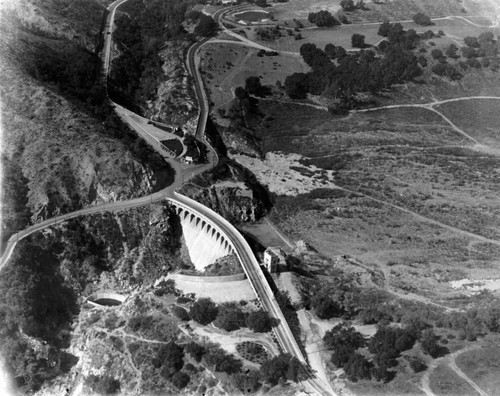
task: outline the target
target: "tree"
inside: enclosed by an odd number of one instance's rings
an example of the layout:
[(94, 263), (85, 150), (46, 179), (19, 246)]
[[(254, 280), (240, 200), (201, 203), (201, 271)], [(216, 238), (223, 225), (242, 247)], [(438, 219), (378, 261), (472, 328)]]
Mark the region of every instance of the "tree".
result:
[(326, 332), (323, 340), (325, 347), (330, 349), (334, 349), (341, 345), (349, 346), (353, 348), (353, 349), (357, 349), (365, 345), (365, 340), (362, 334), (356, 331), (354, 327), (350, 326), (344, 322), (332, 327), (332, 330)]
[(465, 58), (469, 59), (473, 58), (477, 56), (476, 50), (472, 47), (463, 47), (461, 48), (462, 54)]
[(356, 8), (355, 4), (353, 0), (342, 0), (340, 3), (340, 5), (344, 11), (351, 12), (349, 11), (354, 11)]
[(383, 37), (387, 37), (390, 31), (391, 31), (392, 25), (389, 21), (384, 21), (380, 26), (378, 30), (378, 35), (382, 36)]
[(193, 304), (190, 310), (189, 314), (192, 319), (203, 325), (207, 325), (213, 321), (217, 317), (218, 309), (215, 303), (209, 298), (200, 298)]
[(234, 384), (241, 392), (249, 394), (256, 392), (261, 386), (259, 371), (251, 370), (247, 373), (239, 373), (233, 376), (233, 382)]
[(331, 59), (335, 59), (336, 55), (336, 46), (330, 43), (326, 45), (324, 49), (324, 53)]
[(242, 367), (242, 362), (231, 354), (226, 353), (223, 349), (219, 348), (214, 348), (209, 351), (204, 357), (205, 361), (208, 365), (213, 366), (216, 372), (224, 372), (227, 374), (234, 374), (240, 372)]
[(197, 362), (199, 363), (207, 351), (205, 347), (194, 342), (189, 342), (185, 347), (185, 351)]
[(175, 373), (172, 377), (172, 384), (179, 389), (181, 389), (185, 388), (188, 384), (190, 380), (190, 379), (189, 375), (183, 372), (180, 371)]
[(474, 37), (468, 36), (464, 38), (464, 43), (469, 47), (476, 48), (480, 47), (480, 45), (477, 37)]
[(457, 56), (458, 47), (454, 44), (452, 43), (446, 48), (445, 52), (446, 56), (447, 56), (451, 58), (456, 58)]
[(305, 99), (307, 96), (307, 74), (303, 73), (294, 73), (294, 74), (287, 76), (284, 83), (284, 87), (287, 94), (291, 99)]
[(308, 17), (308, 21), (315, 24), (319, 27), (332, 27), (338, 25), (340, 25), (340, 23), (329, 11), (325, 10), (321, 10), (315, 13), (309, 13)]
[(303, 380), (307, 378), (307, 372), (300, 362), (289, 354), (281, 354), (277, 356), (265, 361), (261, 366), (259, 371), (262, 379), (272, 385), (276, 385), (281, 380), (290, 380), (296, 382)]
[(355, 349), (351, 346), (347, 345), (339, 345), (335, 348), (334, 352), (331, 357), (331, 362), (336, 366), (340, 368), (344, 367), (344, 366), (349, 360), (351, 356), (355, 353)]
[(369, 379), (371, 376), (371, 370), (372, 364), (369, 363), (365, 357), (355, 352), (349, 359), (347, 363), (345, 364), (344, 369), (348, 379), (353, 382), (355, 382), (359, 379)]
[(364, 48), (365, 46), (365, 36), (360, 34), (354, 33), (351, 38), (351, 43), (353, 47), (358, 48)]
[(196, 27), (195, 28), (194, 33), (198, 36), (210, 36), (214, 34), (217, 28), (217, 24), (212, 17), (204, 14), (202, 14)]
[(431, 52), (431, 54), (434, 59), (438, 59), (438, 60), (444, 57), (443, 52), (439, 49), (433, 49)]
[(160, 369), (160, 373), (164, 378), (171, 379), (173, 375), (183, 367), (184, 350), (182, 346), (176, 344), (176, 343), (172, 341), (160, 347), (156, 355), (152, 360), (153, 366), (158, 369)]
[(439, 338), (434, 333), (433, 329), (427, 329), (422, 332), (420, 341), (423, 351), (434, 358), (438, 356), (440, 349), (438, 342)]
[(329, 319), (339, 315), (343, 312), (341, 308), (337, 302), (333, 301), (326, 291), (323, 291), (315, 295), (311, 301), (311, 305), (316, 315), (321, 319)]
[(422, 26), (428, 26), (433, 25), (433, 23), (430, 18), (430, 17), (425, 14), (420, 12), (420, 13), (415, 14), (413, 18), (414, 23), (415, 23)]
[(214, 322), (215, 325), (227, 331), (232, 331), (237, 330), (245, 326), (245, 322), (246, 316), (236, 304), (232, 303), (225, 303), (221, 305), (220, 304), (217, 317)]
[(251, 76), (246, 78), (245, 83), (245, 90), (250, 94), (252, 94), (258, 96), (264, 96), (268, 93), (268, 89), (262, 85), (259, 77), (253, 76)]
[(172, 313), (178, 318), (183, 321), (189, 321), (190, 319), (189, 312), (188, 314), (187, 310), (182, 307), (175, 305), (174, 304), (171, 308)]
[(276, 326), (279, 322), (277, 319), (270, 317), (268, 312), (260, 310), (261, 311), (256, 311), (249, 314), (246, 320), (246, 323), (249, 328), (255, 332), (263, 333), (271, 331), (272, 327)]

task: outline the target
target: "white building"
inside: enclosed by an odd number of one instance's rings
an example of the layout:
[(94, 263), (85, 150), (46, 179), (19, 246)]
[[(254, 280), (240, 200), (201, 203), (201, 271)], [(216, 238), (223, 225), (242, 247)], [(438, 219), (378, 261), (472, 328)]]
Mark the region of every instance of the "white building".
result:
[(286, 261), (284, 252), (278, 247), (268, 247), (264, 253), (264, 266), (269, 273), (274, 273), (278, 271), (279, 265), (286, 265)]

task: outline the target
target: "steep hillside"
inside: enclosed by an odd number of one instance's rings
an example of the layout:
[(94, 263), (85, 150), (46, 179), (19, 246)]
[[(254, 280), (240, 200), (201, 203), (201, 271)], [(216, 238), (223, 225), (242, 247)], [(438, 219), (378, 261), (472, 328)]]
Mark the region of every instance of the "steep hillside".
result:
[[(78, 350), (74, 345), (74, 337), (79, 335), (72, 332), (71, 325), (79, 325), (78, 314), (86, 318), (85, 308), (78, 305), (92, 294), (104, 291), (111, 291), (127, 295), (133, 290), (138, 292), (150, 286), (154, 280), (176, 268), (192, 268), (184, 250), (179, 219), (168, 206), (154, 205), (149, 208), (139, 208), (119, 213), (88, 216), (69, 221), (23, 240), (0, 276), (0, 353), (6, 360), (7, 366), (21, 390), (29, 393), (37, 390), (44, 384), (50, 388), (49, 380), (68, 374), (78, 360)], [(92, 348), (93, 340), (89, 340), (88, 347)], [(48, 394), (54, 394), (53, 388)]]
[(117, 118), (107, 105), (97, 80), (100, 60), (93, 51), (98, 44), (98, 33), (104, 8), (97, 1), (23, 1), (18, 4), (2, 4), (2, 17), (0, 45), (2, 49), (0, 81), (2, 102), (2, 157), (4, 161), (2, 200), (2, 234), (3, 240), (30, 221), (34, 222), (98, 202), (119, 200), (145, 195), (162, 187), (167, 181), (169, 172), (166, 164)]

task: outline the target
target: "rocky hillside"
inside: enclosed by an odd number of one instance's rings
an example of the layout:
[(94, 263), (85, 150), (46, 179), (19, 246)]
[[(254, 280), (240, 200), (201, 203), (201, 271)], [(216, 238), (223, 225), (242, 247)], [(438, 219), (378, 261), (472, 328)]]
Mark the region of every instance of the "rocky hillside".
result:
[(66, 378), (66, 382), (76, 373), (71, 369), (78, 361), (76, 343), (80, 334), (72, 331), (72, 326), (80, 326), (78, 314), (86, 309), (80, 303), (95, 293), (110, 291), (128, 296), (133, 289), (136, 293), (149, 288), (154, 280), (177, 268), (192, 268), (182, 237), (179, 218), (168, 205), (153, 205), (117, 213), (87, 216), (69, 221), (33, 235), (22, 241), (9, 262), (0, 275), (0, 352), (17, 384), (23, 392), (30, 393), (45, 385), (46, 394), (60, 394), (52, 388), (54, 378)]
[(3, 132), (2, 156), (4, 163), (2, 199), (2, 234), (4, 239), (24, 225), (99, 202), (119, 200), (145, 195), (165, 184), (168, 170), (165, 164), (114, 115), (102, 97), (102, 90), (97, 81), (100, 64), (97, 55), (92, 52), (98, 44), (98, 34), (104, 7), (95, 0), (58, 0), (46, 1), (24, 0), (19, 2), (4, 2), (1, 7), (2, 21), (0, 27), (1, 69), (0, 77)]
[(223, 156), (217, 166), (212, 170), (196, 177), (182, 188), (181, 192), (189, 196), (220, 214), (228, 220), (235, 223), (255, 221), (265, 215), (272, 205), (272, 197), (266, 189), (258, 182), (253, 174), (237, 163)]

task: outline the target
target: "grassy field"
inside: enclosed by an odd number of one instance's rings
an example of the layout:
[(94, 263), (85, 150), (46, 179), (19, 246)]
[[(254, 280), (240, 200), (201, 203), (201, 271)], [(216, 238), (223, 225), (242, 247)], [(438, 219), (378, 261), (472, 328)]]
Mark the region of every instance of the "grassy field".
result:
[[(425, 109), (397, 109), (355, 114), (345, 119), (336, 118), (323, 111), (295, 105), (267, 102), (264, 109), (270, 118), (256, 126), (265, 150), (305, 154), (304, 166), (314, 165), (335, 171), (333, 182), (352, 191), (357, 191), (384, 202), (391, 203), (452, 226), (492, 238), (499, 238), (500, 218), (497, 212), (499, 176), (490, 170), (500, 168), (500, 159), (464, 148), (469, 143), (445, 124), (439, 116)], [(366, 198), (351, 196), (342, 198), (315, 201), (315, 205), (306, 205), (303, 198), (297, 197), (297, 207), (284, 209), (273, 214), (280, 227), (297, 239), (303, 239), (328, 257), (347, 254), (357, 257), (367, 263), (386, 269), (387, 282), (396, 289), (435, 297), (439, 295), (457, 297), (458, 293), (451, 290), (447, 281), (467, 277), (480, 278), (489, 273), (488, 277), (500, 276), (496, 262), (498, 250), (490, 245), (480, 247), (467, 237), (421, 221), (412, 216)]]
[(500, 378), (498, 374), (500, 369), (500, 348), (496, 345), (492, 345), (485, 348), (464, 353), (457, 357), (456, 362), (459, 368), (470, 378), (485, 392), (492, 395), (497, 394), (500, 387)]
[(444, 103), (436, 108), (448, 117), (452, 119), (457, 126), (476, 139), (482, 144), (495, 149), (500, 149), (500, 111), (500, 99), (477, 99), (472, 100)]
[(215, 43), (205, 47), (201, 55), (202, 59), (201, 65), (201, 69), (204, 74), (205, 83), (210, 93), (210, 97), (216, 107), (225, 103), (233, 98), (231, 90), (239, 86), (244, 86), (246, 78), (250, 76), (260, 76), (262, 85), (273, 85), (278, 81), (283, 82), (287, 76), (296, 72), (306, 72), (310, 68), (297, 56), (282, 55), (276, 56), (258, 56), (258, 50), (235, 44), (219, 43)]
[(457, 375), (453, 370), (445, 365), (441, 364), (434, 370), (430, 376), (430, 388), (436, 395), (469, 396), (478, 396), (477, 392), (464, 380)]

